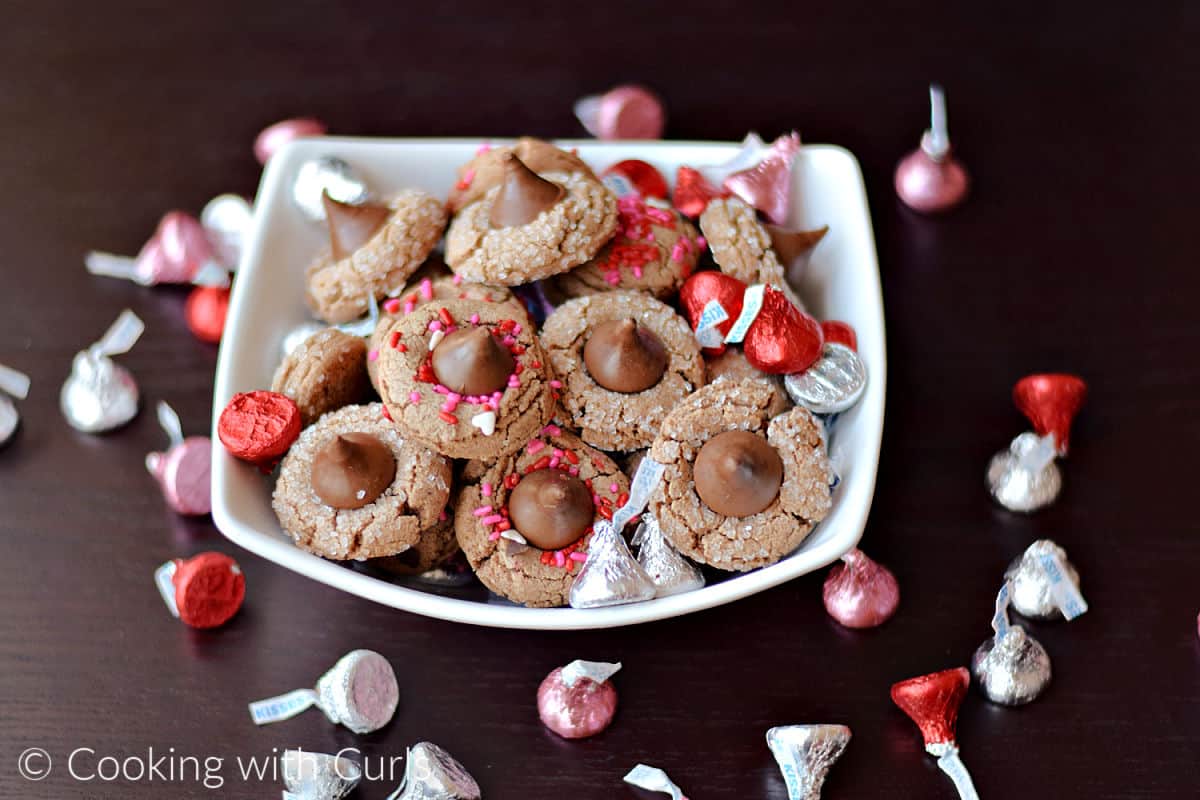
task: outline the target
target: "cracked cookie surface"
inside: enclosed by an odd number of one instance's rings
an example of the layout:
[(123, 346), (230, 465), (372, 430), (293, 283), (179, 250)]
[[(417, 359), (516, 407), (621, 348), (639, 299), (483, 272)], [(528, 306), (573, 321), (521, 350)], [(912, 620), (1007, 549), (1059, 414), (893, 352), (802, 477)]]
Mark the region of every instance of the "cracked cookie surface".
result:
[[(435, 528), (448, 501), (452, 481), (450, 461), (426, 446), (404, 437), (383, 415), (382, 404), (347, 407), (326, 415), (304, 431), (283, 460), (273, 496), (273, 507), (283, 529), (301, 549), (332, 560), (357, 560), (396, 555), (416, 545), (425, 531)], [(338, 509), (325, 504), (312, 488), (311, 473), (315, 455), (338, 435), (364, 432), (380, 439), (396, 457), (396, 474), (391, 484), (371, 503), (355, 509)]]
[(367, 346), (362, 338), (345, 333), (335, 328), (329, 328), (314, 333), (283, 359), (274, 376), (270, 390), (286, 395), (295, 401), (301, 413), (302, 425), (307, 426), (317, 421), (323, 414), (365, 400), (369, 390), (366, 362)]
[(709, 203), (699, 218), (699, 225), (716, 263), (721, 271), (739, 279), (748, 285), (761, 283), (778, 287), (802, 311), (805, 306), (785, 278), (785, 270), (773, 249), (769, 233), (759, 221), (755, 210), (737, 197), (717, 198)]
[[(572, 300), (558, 307), (542, 326), (541, 341), (555, 373), (563, 384), (562, 405), (583, 441), (605, 450), (628, 451), (646, 447), (653, 441), (667, 415), (678, 402), (704, 384), (705, 371), (698, 344), (688, 323), (669, 306), (641, 292), (618, 291), (592, 295)], [(641, 392), (623, 393), (604, 388), (588, 373), (582, 354), (591, 331), (602, 323), (630, 318), (653, 332), (664, 346), (669, 358), (665, 373), (655, 385)]]
[[(666, 466), (662, 483), (649, 504), (667, 538), (686, 557), (724, 570), (743, 571), (773, 564), (796, 549), (831, 508), (831, 486), (833, 475), (817, 421), (809, 411), (799, 407), (770, 419), (771, 389), (761, 381), (716, 381), (680, 403), (668, 417), (650, 451), (650, 456)], [(782, 459), (783, 477), (778, 494), (762, 512), (742, 517), (720, 515), (704, 503), (696, 491), (692, 467), (703, 444), (722, 433), (736, 429), (762, 435)]]
[(767, 411), (771, 418), (788, 410), (794, 405), (784, 387), (782, 377), (761, 372), (751, 364), (740, 349), (731, 346), (718, 356), (703, 355), (706, 365), (707, 385), (721, 380), (737, 382), (748, 379), (759, 381), (770, 386), (772, 390), (772, 399)]

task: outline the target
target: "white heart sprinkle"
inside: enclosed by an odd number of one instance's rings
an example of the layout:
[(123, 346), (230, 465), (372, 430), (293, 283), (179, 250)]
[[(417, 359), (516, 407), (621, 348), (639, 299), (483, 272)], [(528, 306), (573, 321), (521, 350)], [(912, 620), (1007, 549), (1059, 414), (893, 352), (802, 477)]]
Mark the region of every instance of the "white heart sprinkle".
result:
[(500, 532), (501, 537), (515, 542), (521, 544), (527, 544), (527, 540), (518, 532), (510, 528), (510, 529)]
[(431, 352), (436, 347), (445, 336), (444, 331), (440, 330), (435, 330), (430, 336), (428, 348)]
[(495, 432), (496, 416), (495, 412), (491, 410), (477, 414), (471, 418), (471, 424), (480, 429), (484, 435), (489, 436)]

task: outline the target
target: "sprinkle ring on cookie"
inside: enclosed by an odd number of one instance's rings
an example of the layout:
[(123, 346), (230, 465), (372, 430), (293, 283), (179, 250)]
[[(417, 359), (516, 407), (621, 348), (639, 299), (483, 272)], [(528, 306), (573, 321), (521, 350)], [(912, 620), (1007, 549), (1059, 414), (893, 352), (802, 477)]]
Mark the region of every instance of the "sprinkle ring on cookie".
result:
[[(396, 320), (386, 334), (378, 361), (378, 388), (391, 418), (405, 435), (425, 442), (445, 455), (456, 458), (489, 459), (517, 451), (551, 419), (560, 383), (552, 378), (548, 363), (524, 313), (517, 313), (513, 304), (449, 300), (429, 303)], [(486, 376), (486, 391), (481, 391), (472, 375)]]
[(563, 405), (585, 442), (605, 450), (628, 451), (649, 446), (672, 407), (704, 382), (705, 369), (695, 337), (686, 321), (665, 304), (641, 292), (616, 291), (574, 299), (558, 307), (543, 325), (541, 340), (551, 364), (564, 383)]
[(753, 379), (738, 382), (724, 380), (708, 385), (679, 404), (666, 419), (649, 455), (666, 466), (662, 485), (649, 504), (667, 538), (685, 557), (725, 570), (745, 571), (775, 563), (796, 549), (831, 508), (832, 472), (817, 419), (806, 409), (795, 408), (772, 419), (768, 414), (773, 392), (769, 384)]
[(456, 506), (455, 525), (458, 541), (479, 579), (492, 591), (528, 606), (564, 606), (579, 565), (584, 561), (595, 518), (611, 518), (614, 510), (628, 501), (628, 479), (609, 457), (550, 423), (520, 451), (486, 466), (479, 461), (469, 464), (462, 478), (466, 481)]

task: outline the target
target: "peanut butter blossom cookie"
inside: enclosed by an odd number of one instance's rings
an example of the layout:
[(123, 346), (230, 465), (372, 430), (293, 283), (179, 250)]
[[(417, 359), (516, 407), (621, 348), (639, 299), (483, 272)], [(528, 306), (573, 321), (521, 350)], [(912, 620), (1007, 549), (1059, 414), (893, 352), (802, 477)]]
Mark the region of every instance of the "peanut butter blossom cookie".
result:
[(481, 146), (475, 156), (459, 169), (457, 182), (450, 192), (447, 204), (451, 211), (455, 212), (470, 204), (482, 199), (489, 190), (503, 182), (505, 175), (505, 162), (508, 154), (514, 154), (531, 170), (539, 174), (548, 172), (579, 173), (592, 178), (596, 177), (590, 167), (572, 151), (565, 151), (544, 140), (531, 137), (522, 137), (513, 145), (492, 146), (486, 145)]
[(386, 344), (386, 335), (396, 319), (407, 315), (427, 302), (453, 299), (492, 303), (510, 303), (515, 319), (526, 319), (524, 308), (511, 292), (503, 287), (491, 287), (480, 284), (467, 283), (457, 276), (448, 276), (422, 279), (407, 287), (394, 298), (390, 298), (382, 303), (380, 317), (373, 333), (368, 342), (367, 357), (367, 367), (372, 385), (377, 385), (378, 364), (381, 351)]
[(634, 194), (618, 199), (618, 222), (616, 234), (593, 259), (570, 271), (551, 278), (549, 290), (555, 296), (568, 298), (621, 289), (643, 290), (663, 300), (676, 292), (694, 268), (705, 244), (695, 228), (674, 209), (648, 204)]
[(416, 544), (398, 555), (371, 559), (371, 564), (393, 574), (402, 575), (414, 575), (426, 572), (441, 565), (457, 553), (459, 548), (454, 531), (453, 519), (447, 514), (445, 519), (440, 521), (431, 529), (424, 531)]
[[(762, 283), (774, 286), (783, 291), (794, 304), (803, 309), (803, 305), (785, 278), (784, 266), (774, 248), (771, 233), (759, 220), (754, 209), (736, 197), (713, 199), (706, 207), (699, 220), (701, 230), (720, 270), (748, 284)], [(777, 228), (788, 251), (788, 259), (796, 259), (799, 255), (795, 249), (801, 246), (797, 238), (783, 236), (783, 229)]]
[(524, 314), (512, 304), (457, 300), (429, 302), (395, 321), (381, 343), (378, 365), (378, 387), (388, 412), (404, 435), (420, 440), (449, 457), (489, 459), (517, 451), (552, 418), (559, 382), (553, 379), (543, 352)]
[(378, 299), (401, 288), (411, 274), (420, 267), (442, 236), (447, 217), (444, 205), (436, 198), (418, 190), (405, 190), (384, 204), (347, 205), (323, 195), (330, 243), (309, 268), (307, 274), (307, 297), (309, 305), (320, 318), (335, 324), (352, 320), (368, 312), (368, 294)]
[(310, 425), (326, 413), (364, 400), (370, 388), (366, 368), (367, 345), (362, 338), (345, 333), (335, 328), (328, 328), (312, 334), (298, 347), (285, 357), (274, 375), (271, 390), (292, 398), (300, 409), (303, 425)]
[(282, 526), (300, 548), (329, 559), (356, 560), (397, 555), (417, 545), (424, 534), (438, 526), (450, 494), (451, 462), (426, 446), (404, 437), (385, 417), (380, 403), (363, 406), (350, 406), (326, 415), (302, 433), (283, 460), (272, 504)]
[(446, 235), (445, 258), (450, 267), (467, 281), (508, 286), (518, 285), (566, 271), (592, 258), (612, 235), (617, 225), (616, 197), (588, 172), (550, 170), (539, 174), (528, 167), (514, 152), (503, 154), (503, 179), (480, 199), (467, 205), (455, 216)]
[(670, 410), (704, 382), (704, 366), (695, 337), (686, 321), (665, 304), (641, 292), (618, 291), (577, 298), (562, 305), (545, 321), (540, 338), (554, 371), (563, 380), (562, 405), (585, 442), (605, 450), (628, 451), (649, 446)]
[(489, 466), (477, 463), (464, 470), (465, 482), (455, 510), (455, 529), (460, 546), (479, 579), (494, 592), (526, 606), (564, 606), (579, 565), (586, 559), (587, 545), (596, 518), (611, 518), (613, 511), (628, 500), (628, 480), (610, 458), (551, 423), (515, 454), (502, 457)]
[(831, 508), (832, 471), (817, 421), (809, 411), (798, 407), (771, 419), (772, 389), (759, 380), (721, 381), (706, 386), (678, 405), (667, 417), (649, 455), (666, 466), (662, 484), (649, 504), (665, 536), (686, 557), (724, 570), (745, 571), (774, 563), (796, 549)]

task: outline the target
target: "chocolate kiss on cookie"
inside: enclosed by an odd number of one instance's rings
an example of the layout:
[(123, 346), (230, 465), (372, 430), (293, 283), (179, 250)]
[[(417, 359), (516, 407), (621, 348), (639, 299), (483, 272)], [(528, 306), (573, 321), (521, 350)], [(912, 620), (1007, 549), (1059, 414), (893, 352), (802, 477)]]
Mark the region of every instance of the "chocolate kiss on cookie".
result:
[(509, 513), (513, 525), (530, 544), (542, 550), (558, 550), (578, 540), (594, 522), (594, 508), (591, 493), (580, 479), (557, 469), (538, 469), (523, 477), (511, 493), (508, 504)]
[(326, 193), (322, 193), (322, 203), (325, 210), (333, 260), (340, 260), (347, 257), (368, 242), (387, 220), (392, 212), (387, 206), (367, 203), (356, 205), (343, 203), (332, 198)]
[(651, 330), (638, 325), (632, 318), (603, 322), (593, 330), (583, 350), (583, 359), (589, 373), (599, 385), (609, 390), (624, 393), (636, 393), (650, 388), (661, 380), (670, 359), (661, 341)]
[(396, 473), (396, 461), (392, 450), (375, 436), (364, 433), (345, 433), (337, 436), (318, 451), (312, 462), (311, 483), (314, 491), (323, 502), (332, 507), (340, 509), (360, 508), (374, 502), (393, 481)]
[(766, 224), (765, 227), (769, 235), (774, 250), (784, 268), (790, 270), (796, 265), (806, 263), (813, 249), (824, 237), (828, 233), (829, 227), (825, 226), (818, 229), (807, 231), (791, 230), (778, 225)]
[(782, 482), (783, 470), (782, 460), (775, 449), (760, 435), (735, 429), (719, 434), (704, 444), (696, 458), (693, 470), (695, 488), (702, 501), (718, 514), (730, 517), (750, 516), (766, 509), (778, 494)]
[(508, 153), (504, 158), (504, 177), (500, 188), (493, 201), (489, 214), (489, 223), (492, 228), (504, 228), (524, 225), (536, 219), (539, 214), (557, 204), (566, 193), (562, 186), (542, 178), (530, 169), (513, 153)]
[(432, 368), (440, 384), (453, 391), (466, 396), (489, 395), (506, 387), (508, 378), (515, 366), (514, 358), (507, 348), (498, 343), (486, 327), (465, 327), (454, 331), (443, 338), (434, 349), (432, 355)]

